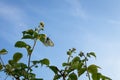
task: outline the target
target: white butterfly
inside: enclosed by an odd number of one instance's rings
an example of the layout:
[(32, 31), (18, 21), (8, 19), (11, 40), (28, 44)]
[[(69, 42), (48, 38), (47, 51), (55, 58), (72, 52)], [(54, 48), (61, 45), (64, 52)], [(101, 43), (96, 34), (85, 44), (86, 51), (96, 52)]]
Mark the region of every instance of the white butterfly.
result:
[(49, 46), (53, 47), (54, 45), (53, 41), (48, 37), (46, 37), (44, 44), (45, 46)]

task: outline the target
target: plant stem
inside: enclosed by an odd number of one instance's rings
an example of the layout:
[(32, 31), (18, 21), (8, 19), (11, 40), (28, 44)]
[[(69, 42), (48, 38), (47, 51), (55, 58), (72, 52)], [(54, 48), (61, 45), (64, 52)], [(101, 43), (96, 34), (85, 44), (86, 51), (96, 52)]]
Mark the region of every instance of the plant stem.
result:
[(65, 80), (65, 77), (63, 75), (63, 80)]
[[(27, 73), (29, 74), (29, 72), (31, 68), (30, 64), (31, 58), (32, 53), (34, 49), (37, 42), (37, 36), (34, 40), (34, 43), (30, 53), (28, 51), (28, 66)], [(40, 27), (37, 32), (38, 35), (41, 30)], [(27, 78), (28, 80), (29, 78), (28, 77), (29, 75), (28, 74)]]
[(31, 55), (35, 47), (37, 40), (36, 38), (34, 41), (34, 46), (33, 44), (32, 50), (29, 56), (28, 61), (28, 71), (26, 72), (29, 72), (30, 68), (30, 67)]
[[(68, 68), (66, 65), (64, 72), (62, 73), (63, 79), (64, 80), (65, 80), (66, 76), (66, 74), (65, 73)], [(69, 55), (67, 62), (69, 64), (71, 56)]]
[[(70, 61), (70, 56), (71, 58), (70, 54), (67, 61), (68, 65)], [(66, 71), (68, 67), (65, 67), (65, 69), (64, 73), (65, 75), (65, 71)]]
[(70, 61), (70, 57), (72, 56), (69, 56), (67, 62), (68, 64)]
[(65, 77), (66, 79), (65, 73), (61, 71), (58, 69), (58, 71), (62, 77), (64, 79), (62, 80), (66, 80)]
[(30, 66), (31, 54), (27, 57), (29, 57), (28, 60), (28, 68), (27, 72), (29, 72), (30, 68)]
[(1, 56), (0, 54), (0, 59), (1, 63), (6, 70), (6, 66), (5, 66), (3, 61), (1, 57)]
[(89, 80), (91, 80), (90, 75), (88, 71), (87, 61), (87, 57), (83, 54), (83, 55), (85, 59), (85, 66), (87, 70), (87, 75)]
[[(28, 60), (28, 69), (27, 71), (28, 73), (31, 67), (30, 66), (31, 56), (34, 49), (37, 42), (37, 37), (36, 39), (35, 37), (33, 46), (31, 50), (32, 50), (28, 57), (29, 57)], [(39, 33), (41, 29), (39, 29), (37, 33), (39, 34)]]
[(4, 63), (1, 57), (1, 56), (0, 54), (0, 59), (3, 66), (4, 64)]

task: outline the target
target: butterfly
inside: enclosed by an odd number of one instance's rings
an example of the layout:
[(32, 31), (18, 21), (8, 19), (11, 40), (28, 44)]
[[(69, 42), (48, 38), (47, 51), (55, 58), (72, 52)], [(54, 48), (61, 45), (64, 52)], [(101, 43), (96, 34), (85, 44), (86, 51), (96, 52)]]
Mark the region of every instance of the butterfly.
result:
[(49, 46), (53, 47), (54, 45), (53, 41), (48, 37), (46, 37), (44, 44), (45, 46)]

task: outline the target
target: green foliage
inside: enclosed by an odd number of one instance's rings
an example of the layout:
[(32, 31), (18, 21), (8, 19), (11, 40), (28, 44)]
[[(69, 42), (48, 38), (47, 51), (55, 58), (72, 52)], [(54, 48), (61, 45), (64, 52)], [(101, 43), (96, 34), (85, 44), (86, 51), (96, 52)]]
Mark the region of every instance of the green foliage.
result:
[(22, 39), (34, 39), (35, 37), (35, 31), (31, 29), (21, 32), (23, 33), (23, 35)]
[(76, 49), (74, 48), (71, 49), (70, 48), (68, 52), (67, 50), (67, 55), (71, 56), (73, 52), (74, 54)]
[(22, 48), (26, 48), (28, 46), (25, 42), (21, 41), (17, 41), (15, 45), (15, 47)]
[(0, 49), (0, 55), (3, 55), (7, 53), (8, 51), (6, 49), (2, 49), (1, 51)]
[(67, 77), (69, 77), (68, 80), (78, 80), (77, 76), (74, 72), (72, 73)]
[(23, 56), (22, 53), (17, 52), (17, 53), (14, 54), (13, 59), (15, 62), (18, 62), (22, 57)]
[(37, 38), (44, 44), (46, 37), (46, 35), (44, 34), (39, 34)]
[(93, 64), (88, 66), (88, 70), (91, 74), (95, 74), (98, 73), (98, 68), (101, 68), (98, 66)]
[(44, 65), (49, 66), (50, 63), (48, 59), (46, 58), (41, 60), (40, 61), (41, 65)]
[(94, 52), (89, 52), (91, 53), (87, 53), (87, 57), (91, 57), (92, 56), (96, 58), (96, 56)]
[(50, 69), (56, 74), (58, 74), (59, 71), (57, 67), (55, 66), (49, 66)]
[(31, 55), (32, 51), (31, 46), (27, 44), (23, 41), (18, 41), (15, 43), (15, 47), (21, 48), (25, 48), (27, 51), (28, 55)]
[(53, 47), (54, 45), (53, 41), (48, 37), (44, 34), (40, 34), (39, 33), (38, 38), (45, 46), (49, 46)]
[[(65, 69), (59, 69), (58, 67), (54, 66), (51, 67), (50, 65), (49, 68), (53, 71), (55, 75), (54, 76), (54, 80), (57, 80), (62, 78), (64, 80), (78, 80), (84, 73), (88, 75), (88, 79), (91, 80), (91, 79), (94, 80), (102, 80), (100, 79), (104, 80), (102, 79), (108, 80), (106, 79), (110, 80), (111, 80), (111, 79), (105, 76), (104, 77), (103, 79), (103, 75), (98, 72), (98, 69), (100, 69), (100, 67), (94, 64), (92, 64), (88, 66), (87, 67), (87, 62), (90, 57), (92, 56), (96, 58), (96, 56), (94, 52), (87, 53), (86, 55), (82, 52), (80, 52), (80, 54), (76, 56), (73, 56), (73, 53), (75, 53), (76, 49), (74, 48), (70, 49), (67, 51), (67, 53), (68, 57), (67, 62), (63, 62), (62, 65), (64, 68)], [(91, 77), (90, 75), (91, 73)]]
[(78, 71), (78, 76), (80, 77), (86, 70), (86, 68), (80, 68)]
[[(87, 65), (87, 61), (89, 61), (89, 58), (94, 57), (96, 58), (96, 56), (94, 52), (91, 52), (86, 54), (82, 52), (81, 52), (78, 54), (73, 54), (76, 53), (76, 49), (74, 48), (68, 50), (67, 53), (67, 57), (68, 55), (67, 61), (63, 62), (62, 65), (63, 68), (61, 69), (59, 69), (59, 67), (54, 65), (50, 65), (50, 63), (49, 59), (45, 58), (39, 60), (35, 60), (31, 61), (32, 54), (36, 45), (37, 41), (41, 42), (43, 44), (47, 47), (53, 47), (54, 45), (53, 41), (45, 34), (42, 33), (43, 30), (44, 32), (44, 23), (42, 22), (40, 22), (39, 26), (37, 28), (33, 29), (29, 29), (25, 31), (22, 32), (23, 36), (22, 37), (22, 41), (18, 41), (15, 43), (15, 47), (19, 48), (23, 48), (26, 49), (28, 57), (25, 60), (29, 61), (26, 63), (21, 62), (22, 60), (23, 54), (21, 52), (17, 52), (13, 55), (12, 59), (9, 59), (7, 64), (4, 63), (1, 57), (1, 56), (9, 52), (5, 49), (0, 50), (0, 71), (6, 73), (6, 75), (11, 76), (16, 80), (44, 80), (41, 78), (37, 78), (36, 76), (37, 74), (33, 72), (34, 68), (38, 68), (40, 64), (41, 65), (44, 65), (50, 69), (54, 74), (53, 80), (57, 80), (61, 79), (66, 80), (77, 80), (84, 74), (86, 74), (89, 80), (111, 80), (110, 78), (102, 74), (97, 70), (101, 68), (95, 64)], [(33, 41), (33, 45), (32, 46), (23, 41), (24, 40), (29, 40)]]

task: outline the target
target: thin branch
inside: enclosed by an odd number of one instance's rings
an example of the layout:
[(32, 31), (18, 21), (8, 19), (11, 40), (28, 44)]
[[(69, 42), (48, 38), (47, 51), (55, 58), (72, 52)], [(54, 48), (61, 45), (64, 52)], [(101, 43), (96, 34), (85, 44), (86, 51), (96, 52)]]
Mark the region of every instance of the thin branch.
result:
[(1, 54), (0, 56), (0, 60), (3, 66), (4, 66), (4, 63), (1, 57)]
[[(68, 68), (69, 67), (65, 67), (65, 69), (63, 73), (62, 72), (63, 80), (65, 80), (66, 76), (65, 73)], [(67, 62), (68, 64), (70, 61), (71, 56), (69, 55)]]
[(1, 63), (6, 70), (6, 66), (5, 66), (3, 61), (1, 57), (1, 56), (0, 54), (0, 59)]
[[(30, 64), (31, 58), (32, 53), (34, 49), (37, 42), (37, 38), (33, 40), (35, 41), (34, 42), (31, 53), (29, 54), (28, 63), (28, 69), (27, 71), (28, 73), (31, 68)], [(39, 33), (41, 29), (39, 29), (38, 31), (38, 35)]]
[(67, 62), (68, 64), (70, 61), (71, 55), (70, 57), (69, 55)]
[(31, 55), (35, 47), (37, 40), (36, 38), (34, 41), (34, 44), (32, 48), (32, 51), (29, 56), (28, 61), (28, 68), (27, 72), (29, 72), (30, 68), (30, 67)]
[(87, 60), (86, 62), (87, 58), (83, 53), (83, 55), (85, 59), (85, 66), (87, 70), (87, 75), (89, 80), (91, 80), (90, 75), (88, 71)]
[(58, 71), (63, 78), (63, 80), (67, 80), (65, 78), (65, 74), (64, 71), (63, 73), (61, 69), (61, 72), (58, 68)]

